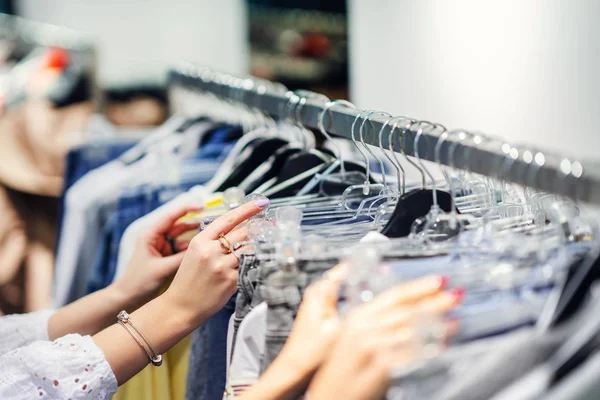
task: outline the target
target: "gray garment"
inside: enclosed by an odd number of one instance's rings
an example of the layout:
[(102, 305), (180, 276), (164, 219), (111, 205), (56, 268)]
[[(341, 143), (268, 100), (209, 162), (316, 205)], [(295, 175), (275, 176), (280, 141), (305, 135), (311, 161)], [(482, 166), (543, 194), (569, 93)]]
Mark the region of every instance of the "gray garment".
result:
[[(597, 324), (595, 319), (589, 319), (598, 314), (598, 304), (595, 298), (588, 305), (587, 309), (582, 310), (578, 315), (570, 320), (565, 328), (561, 328), (569, 333), (566, 341), (546, 362), (512, 384), (501, 392), (495, 397), (499, 400), (533, 400), (545, 398), (552, 389), (552, 379), (556, 371), (567, 362), (575, 349), (581, 347), (582, 339), (587, 338), (590, 333), (596, 333), (592, 342), (588, 344), (592, 350), (600, 348), (600, 339), (597, 334)], [(567, 373), (557, 385), (577, 376), (587, 365), (584, 361), (582, 365), (571, 365), (572, 370), (562, 371)], [(593, 395), (593, 398), (598, 398), (598, 392), (577, 392), (584, 397)], [(600, 377), (596, 372), (595, 379)]]
[(431, 399), (448, 381), (462, 377), (473, 365), (486, 356), (489, 351), (497, 346), (505, 338), (493, 337), (455, 346), (435, 358), (416, 362), (393, 372), (392, 383), (387, 395), (387, 400)]
[(548, 360), (565, 340), (572, 334), (572, 324), (541, 335), (534, 329), (526, 329), (507, 335), (506, 340), (502, 341), (483, 358), (466, 371), (461, 376), (451, 380), (441, 389), (435, 399), (440, 400), (474, 400), (489, 399), (515, 381), (526, 374), (534, 368)]
[(544, 393), (550, 381), (550, 369), (544, 365), (535, 369), (519, 380), (494, 396), (492, 400), (536, 400), (544, 398)]
[(281, 270), (275, 263), (261, 263), (259, 284), (258, 288), (259, 296), (268, 304), (267, 319), (267, 329), (265, 337), (265, 352), (261, 359), (261, 372), (264, 372), (280, 352), (291, 331), (298, 309), (302, 301), (302, 296), (309, 285), (321, 278), (323, 274), (338, 263), (339, 259), (325, 259), (323, 260), (306, 260), (298, 261), (294, 270), (290, 271)]
[(548, 393), (543, 395), (545, 400), (597, 400), (600, 396), (600, 354), (596, 354), (577, 370), (574, 371), (561, 382), (552, 390)]
[[(233, 328), (234, 329), (232, 343), (236, 343), (237, 332), (243, 319), (251, 310), (254, 306), (252, 301), (258, 279), (258, 261), (254, 254), (243, 254), (240, 258), (240, 262), (238, 278), (238, 294), (236, 300)], [(235, 349), (232, 347), (232, 356)]]

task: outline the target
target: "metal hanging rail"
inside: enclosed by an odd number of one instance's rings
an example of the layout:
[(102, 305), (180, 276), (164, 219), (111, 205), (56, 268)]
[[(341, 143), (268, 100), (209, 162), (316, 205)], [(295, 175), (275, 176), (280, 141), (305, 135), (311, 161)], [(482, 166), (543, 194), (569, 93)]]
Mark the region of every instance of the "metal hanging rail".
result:
[[(541, 150), (534, 146), (514, 145), (497, 138), (492, 138), (480, 133), (473, 133), (463, 130), (446, 131), (443, 126), (406, 119), (390, 120), (387, 113), (379, 113), (375, 110), (363, 111), (327, 102), (322, 95), (305, 91), (295, 93), (288, 91), (282, 85), (270, 83), (253, 78), (241, 78), (189, 64), (172, 69), (169, 73), (169, 85), (213, 94), (220, 98), (243, 103), (273, 117), (282, 118), (293, 116), (294, 121), (308, 128), (318, 129), (321, 116), (328, 133), (346, 138), (359, 140), (357, 132), (352, 133), (352, 125), (359, 126), (366, 118), (369, 123), (365, 125), (364, 143), (380, 147), (378, 134), (383, 126), (382, 144), (385, 149), (389, 148), (389, 137), (392, 136), (392, 148), (407, 155), (510, 182), (565, 196), (574, 200), (600, 205), (600, 166), (585, 164), (576, 159)], [(388, 134), (396, 121), (400, 122), (392, 135)], [(413, 144), (419, 135), (417, 153)], [(445, 140), (439, 139), (443, 133)]]

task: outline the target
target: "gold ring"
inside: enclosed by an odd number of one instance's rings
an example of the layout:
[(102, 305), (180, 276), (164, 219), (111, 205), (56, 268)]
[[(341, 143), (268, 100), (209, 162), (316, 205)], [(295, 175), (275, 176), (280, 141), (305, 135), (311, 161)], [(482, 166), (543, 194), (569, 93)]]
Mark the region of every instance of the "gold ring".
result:
[(221, 247), (222, 247), (226, 250), (226, 254), (232, 253), (232, 248), (231, 244), (224, 235), (223, 233), (220, 233), (218, 239), (218, 240), (220, 243)]

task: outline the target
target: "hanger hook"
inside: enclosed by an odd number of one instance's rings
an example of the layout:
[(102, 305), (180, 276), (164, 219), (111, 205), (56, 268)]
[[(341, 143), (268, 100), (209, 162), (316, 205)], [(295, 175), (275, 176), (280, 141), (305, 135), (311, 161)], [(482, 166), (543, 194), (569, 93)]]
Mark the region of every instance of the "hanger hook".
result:
[(298, 102), (296, 103), (294, 120), (296, 125), (299, 129), (301, 133), (302, 141), (304, 148), (308, 148), (309, 144), (307, 139), (304, 134), (305, 128), (302, 120), (302, 116), (301, 111), (303, 107), (307, 100), (307, 98), (302, 91), (294, 91), (298, 97)]
[[(359, 130), (359, 134), (360, 140), (363, 146), (369, 153), (374, 158), (379, 162), (382, 173), (382, 180), (383, 186), (387, 191), (387, 184), (386, 179), (385, 166), (383, 160), (374, 153), (367, 145), (364, 140), (363, 134), (363, 130), (367, 121), (372, 128), (372, 123), (371, 119), (370, 119), (372, 115), (380, 115), (391, 118), (392, 116), (391, 114), (383, 111), (372, 110), (363, 120), (360, 126)], [(369, 176), (370, 169), (367, 169), (367, 176)]]
[(364, 160), (366, 168), (366, 178), (364, 186), (365, 186), (364, 192), (367, 193), (370, 189), (370, 185), (369, 176), (370, 170), (368, 157), (358, 144), (355, 137), (355, 128), (356, 124), (360, 118), (362, 118), (363, 113), (368, 113), (370, 110), (363, 110), (358, 113), (353, 122), (351, 126), (351, 137), (353, 142), (355, 146), (362, 156)]
[[(512, 167), (519, 156), (520, 152), (517, 148), (505, 142), (502, 146), (502, 150), (505, 155), (502, 164), (499, 169), (499, 177), (508, 176), (511, 172)], [(509, 179), (503, 181), (506, 182), (511, 180), (509, 176)]]
[[(405, 149), (406, 145), (406, 132), (410, 130), (413, 125), (419, 122), (418, 120), (408, 118), (406, 119), (407, 123), (399, 129), (400, 137), (400, 151), (406, 161), (412, 165), (419, 172), (421, 176), (422, 189), (425, 189), (426, 185), (426, 180), (425, 173), (416, 162), (406, 155)], [(397, 129), (396, 128), (399, 122), (395, 123), (393, 129)]]
[(336, 99), (338, 100), (329, 101), (325, 104), (318, 117), (318, 127), (320, 131), (331, 143), (337, 151), (337, 157), (340, 163), (340, 171), (343, 178), (345, 175), (345, 166), (342, 151), (338, 143), (334, 141), (327, 131), (324, 125), (324, 117), (327, 112), (329, 117), (329, 121), (328, 127), (333, 124), (333, 116), (332, 109), (337, 106), (343, 106), (352, 109), (356, 109), (356, 106), (352, 103), (346, 100), (340, 99)]
[(287, 101), (283, 102), (282, 101), (279, 105), (278, 116), (281, 121), (285, 121), (287, 118), (287, 109), (292, 97), (295, 96), (294, 92), (290, 90), (287, 90), (284, 96), (287, 98)]
[[(379, 146), (385, 157), (389, 160), (391, 164), (396, 170), (398, 193), (403, 194), (405, 187), (405, 174), (403, 168), (397, 159), (395, 155), (395, 151), (393, 149), (393, 145), (391, 141), (391, 138), (393, 130), (391, 128), (390, 122), (400, 117), (389, 117), (382, 126), (379, 132), (378, 138)], [(389, 152), (384, 150), (383, 143), (383, 132), (387, 126), (390, 126), (390, 130), (388, 138), (388, 142)], [(394, 158), (388, 153), (391, 152), (394, 156)]]
[(263, 96), (267, 91), (267, 87), (262, 80), (257, 79), (254, 94), (254, 98), (251, 105), (257, 115), (260, 116), (261, 122), (266, 126), (270, 126), (274, 125), (274, 120), (269, 116), (265, 113), (262, 112), (262, 100)]
[[(327, 103), (331, 100), (328, 97), (322, 94), (310, 91), (304, 90), (298, 90), (295, 92), (303, 96), (296, 110), (296, 117), (301, 129), (307, 132), (307, 134), (312, 134), (312, 131), (306, 128), (305, 127), (302, 116), (302, 110), (307, 101), (318, 98), (325, 101), (322, 102)], [(308, 142), (306, 146), (308, 148)]]
[[(286, 98), (287, 96), (289, 101), (285, 102), (284, 109), (283, 119), (289, 123), (290, 125), (295, 126), (299, 128), (295, 119), (295, 109), (297, 105), (300, 101), (300, 97), (293, 91), (288, 91), (286, 94)], [(304, 144), (304, 138), (300, 138), (301, 133), (298, 133), (298, 135), (295, 139), (299, 142)], [(287, 112), (289, 108), (289, 113)]]
[(424, 166), (420, 158), (418, 144), (423, 131), (423, 126), (431, 126), (434, 124), (430, 122), (422, 120), (423, 121), (416, 121), (409, 126), (406, 130), (404, 136), (404, 142), (406, 145), (406, 134), (413, 131), (413, 126), (417, 128), (417, 129), (413, 138), (413, 156), (416, 160), (416, 162), (419, 166), (419, 169), (423, 175), (424, 189), (426, 186), (426, 174), (431, 180), (432, 176), (429, 172)]
[(432, 186), (433, 204), (436, 208), (438, 206), (437, 197), (437, 190), (434, 176), (431, 173), (424, 165), (419, 154), (419, 150), (418, 143), (426, 127), (428, 126), (436, 129), (440, 127), (446, 132), (446, 128), (442, 125), (433, 123), (427, 121), (423, 121), (417, 125), (418, 127), (413, 144), (415, 157), (422, 168), (427, 174), (431, 181)]
[[(567, 186), (570, 175), (575, 179), (575, 185), (573, 186), (575, 189), (574, 195), (578, 196), (577, 188), (583, 185), (576, 185), (576, 183), (584, 174), (584, 168), (581, 162), (577, 161), (578, 160), (572, 161), (569, 159), (563, 158), (560, 163), (553, 186), (555, 188), (555, 192), (560, 193), (566, 193), (568, 190)], [(559, 187), (560, 184), (563, 187)]]
[[(397, 156), (397, 152), (394, 148), (394, 133), (401, 121), (409, 121), (408, 127), (416, 120), (403, 116), (399, 116), (394, 118), (395, 122), (391, 128), (390, 132), (388, 137), (389, 149), (393, 156), (396, 161), (397, 165), (401, 169), (403, 173), (402, 182), (402, 189), (401, 193), (404, 194), (406, 191), (406, 173), (399, 160)], [(402, 135), (400, 132), (400, 138), (399, 151), (407, 162), (408, 162), (419, 171), (421, 171), (412, 161), (408, 159), (402, 147)], [(422, 176), (422, 186), (424, 189), (424, 176)]]

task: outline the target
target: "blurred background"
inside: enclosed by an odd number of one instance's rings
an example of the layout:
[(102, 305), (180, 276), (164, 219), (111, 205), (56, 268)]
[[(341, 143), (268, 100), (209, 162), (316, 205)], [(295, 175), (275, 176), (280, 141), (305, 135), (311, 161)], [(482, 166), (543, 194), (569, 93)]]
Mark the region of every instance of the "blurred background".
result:
[(301, 87), (325, 92), (332, 97), (351, 98), (359, 107), (380, 108), (390, 112), (443, 123), (447, 126), (473, 129), (563, 150), (596, 158), (600, 137), (595, 131), (599, 123), (600, 81), (598, 77), (600, 33), (600, 3), (594, 0), (527, 2), (512, 0), (498, 2), (471, 0), (421, 0), (332, 1), (250, 0), (193, 1), (127, 0), (83, 1), (75, 0), (1, 0), (0, 9), (34, 20), (48, 22), (88, 32), (96, 43), (98, 60), (97, 77), (101, 87), (117, 91), (127, 87), (161, 87), (167, 67), (180, 60), (189, 60), (234, 73), (249, 73), (281, 81), (292, 88)]
[(594, 0), (581, 0), (566, 3), (560, 0), (484, 2), (473, 0), (437, 0), (317, 1), (199, 0), (193, 1), (123, 0), (86, 1), (72, 0), (1, 0), (0, 8), (34, 20), (49, 22), (89, 32), (97, 46), (99, 83), (105, 88), (115, 89), (128, 86), (153, 86), (164, 82), (166, 68), (179, 60), (189, 60), (235, 73), (248, 73), (280, 80), (291, 87), (314, 88), (336, 97), (348, 97), (360, 107), (380, 108), (390, 112), (443, 123), (451, 127), (463, 127), (534, 143), (547, 148), (565, 149), (589, 157), (596, 157), (600, 136), (596, 132), (600, 102), (599, 79), (600, 3)]

